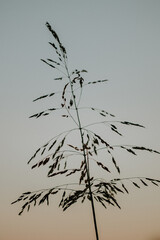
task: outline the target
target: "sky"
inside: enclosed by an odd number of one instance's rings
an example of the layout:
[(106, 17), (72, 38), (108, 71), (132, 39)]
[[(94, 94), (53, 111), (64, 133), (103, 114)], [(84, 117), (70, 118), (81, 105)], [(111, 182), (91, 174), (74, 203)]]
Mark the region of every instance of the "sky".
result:
[[(47, 20), (56, 31), (67, 50), (68, 56), (68, 64), (71, 71), (75, 69), (88, 69), (86, 77), (89, 81), (108, 78), (107, 84), (86, 89), (82, 99), (83, 106), (93, 106), (104, 109), (116, 115), (116, 119), (130, 121), (145, 125), (146, 129), (140, 129), (129, 126), (121, 129), (124, 134), (123, 138), (100, 130), (106, 139), (116, 144), (122, 143), (129, 144), (134, 144), (160, 150), (160, 113), (159, 109), (160, 97), (159, 91), (160, 87), (160, 44), (160, 17), (159, 13), (160, 1), (156, 0), (103, 0), (97, 1), (85, 0), (31, 0), (0, 0), (0, 27), (1, 31), (0, 46), (0, 64), (1, 68), (0, 75), (0, 144), (1, 148), (0, 155), (0, 187), (1, 193), (0, 216), (0, 240), (47, 240), (56, 239), (63, 240), (84, 239), (91, 240), (95, 239), (91, 210), (89, 203), (77, 204), (65, 212), (58, 208), (58, 199), (53, 200), (50, 206), (35, 207), (28, 213), (18, 216), (21, 205), (10, 205), (22, 192), (44, 188), (57, 184), (57, 180), (47, 179), (45, 170), (31, 170), (27, 162), (37, 148), (42, 145), (49, 139), (72, 125), (68, 120), (64, 122), (60, 117), (56, 116), (34, 120), (27, 117), (45, 108), (49, 102), (32, 103), (33, 99), (41, 95), (57, 90), (60, 84), (52, 80), (58, 75), (42, 63), (39, 59), (53, 57), (53, 52), (48, 43), (52, 38), (45, 25)], [(112, 207), (104, 208), (96, 204), (96, 209), (100, 240), (129, 240), (155, 240), (160, 238), (160, 188), (151, 185), (140, 189), (130, 186), (130, 195), (118, 195), (118, 200), (122, 208), (121, 210)], [(160, 179), (160, 155), (140, 152), (136, 158), (122, 152), (115, 152), (117, 160), (122, 169), (122, 177), (135, 176), (143, 176)], [(82, 113), (82, 118), (85, 123), (93, 121), (88, 111)]]

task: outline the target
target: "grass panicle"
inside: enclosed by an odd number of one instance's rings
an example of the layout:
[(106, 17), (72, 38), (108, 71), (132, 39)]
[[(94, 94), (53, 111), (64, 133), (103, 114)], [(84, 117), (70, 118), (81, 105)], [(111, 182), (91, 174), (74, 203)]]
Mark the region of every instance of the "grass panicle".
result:
[[(59, 94), (59, 101), (58, 106), (54, 106), (35, 114), (31, 115), (30, 118), (39, 118), (43, 116), (47, 116), (52, 112), (57, 113), (57, 109), (61, 111), (60, 117), (67, 118), (69, 117), (75, 127), (62, 133), (54, 137), (42, 146), (38, 148), (28, 162), (28, 164), (33, 161), (31, 168), (35, 170), (41, 167), (48, 167), (47, 177), (52, 179), (62, 175), (70, 179), (74, 176), (76, 176), (77, 181), (73, 183), (60, 185), (47, 189), (43, 189), (35, 191), (28, 191), (21, 194), (19, 198), (11, 204), (22, 202), (22, 206), (19, 215), (25, 211), (30, 211), (31, 207), (44, 204), (49, 205), (51, 197), (60, 194), (60, 199), (59, 206), (65, 211), (74, 204), (78, 202), (83, 203), (88, 200), (91, 204), (96, 240), (100, 240), (99, 239), (95, 207), (95, 201), (100, 204), (105, 208), (109, 206), (114, 206), (120, 208), (117, 198), (117, 194), (129, 194), (128, 188), (137, 187), (135, 188), (147, 187), (151, 184), (157, 186), (160, 184), (160, 180), (144, 177), (116, 178), (112, 179), (112, 173), (115, 168), (119, 177), (121, 172), (114, 155), (114, 149), (118, 148), (126, 151), (133, 156), (137, 156), (137, 151), (146, 151), (152, 153), (160, 154), (160, 152), (143, 146), (129, 145), (111, 145), (107, 134), (105, 137), (100, 135), (93, 127), (97, 124), (102, 124), (110, 129), (113, 134), (118, 134), (120, 138), (123, 135), (119, 129), (121, 125), (126, 126), (144, 128), (143, 125), (127, 121), (115, 120), (115, 115), (110, 113), (106, 110), (88, 106), (81, 106), (81, 98), (85, 86), (90, 85), (94, 85), (107, 83), (108, 79), (93, 81), (86, 81), (83, 75), (87, 74), (87, 70), (75, 70), (71, 72), (68, 68), (67, 59), (67, 53), (65, 48), (62, 44), (57, 33), (47, 21), (46, 26), (52, 35), (53, 41), (49, 42), (55, 54), (55, 58), (53, 61), (50, 57), (45, 60), (40, 60), (53, 70), (58, 70), (62, 76), (54, 79), (64, 82), (63, 88), (56, 92), (48, 93), (34, 99), (33, 102), (41, 101)], [(99, 114), (100, 117), (108, 120), (95, 122), (83, 126), (81, 122), (81, 110), (87, 109)], [(101, 172), (100, 169), (105, 172), (105, 179), (97, 178), (91, 170), (91, 165), (96, 162), (97, 172)], [(78, 147), (74, 142), (74, 138), (71, 142), (73, 132), (78, 135), (75, 137), (81, 141)], [(104, 151), (105, 164), (100, 160), (102, 151)], [(114, 168), (112, 170), (106, 165), (111, 160)], [(111, 116), (111, 120), (107, 119)]]

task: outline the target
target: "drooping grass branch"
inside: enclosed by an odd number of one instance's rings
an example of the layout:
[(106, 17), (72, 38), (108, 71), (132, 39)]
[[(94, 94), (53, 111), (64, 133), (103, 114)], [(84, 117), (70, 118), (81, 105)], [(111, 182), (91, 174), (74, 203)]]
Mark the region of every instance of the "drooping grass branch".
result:
[[(29, 116), (32, 118), (38, 118), (59, 112), (62, 118), (70, 118), (73, 123), (74, 127), (59, 134), (53, 137), (35, 151), (35, 152), (28, 162), (29, 163), (36, 161), (31, 168), (35, 169), (43, 166), (48, 165), (48, 170), (47, 177), (52, 178), (61, 175), (70, 179), (74, 174), (78, 182), (65, 184), (35, 191), (24, 192), (14, 203), (24, 201), (19, 215), (21, 215), (25, 209), (30, 210), (30, 206), (40, 205), (46, 202), (49, 206), (49, 198), (61, 192), (61, 199), (59, 205), (64, 211), (72, 205), (80, 200), (82, 204), (86, 199), (90, 200), (96, 237), (96, 240), (99, 240), (97, 223), (95, 209), (95, 201), (101, 204), (105, 208), (109, 205), (120, 207), (117, 198), (117, 193), (129, 193), (126, 182), (130, 183), (135, 187), (139, 189), (141, 185), (146, 187), (150, 183), (156, 186), (160, 183), (160, 180), (144, 177), (117, 178), (111, 179), (112, 170), (107, 166), (108, 162), (104, 163), (99, 159), (101, 151), (105, 151), (105, 157), (107, 155), (113, 164), (113, 166), (116, 170), (118, 175), (120, 175), (120, 168), (114, 156), (114, 149), (118, 148), (135, 156), (138, 151), (146, 151), (152, 153), (160, 154), (160, 152), (143, 146), (131, 145), (114, 145), (110, 144), (109, 139), (106, 139), (93, 129), (95, 125), (100, 124), (109, 127), (112, 133), (122, 136), (122, 132), (118, 130), (120, 125), (125, 126), (144, 128), (143, 125), (127, 121), (115, 120), (115, 115), (103, 109), (85, 106), (86, 107), (80, 107), (83, 89), (87, 86), (107, 83), (108, 79), (93, 81), (86, 81), (84, 77), (88, 70), (83, 69), (70, 72), (68, 68), (68, 59), (66, 49), (62, 44), (56, 32), (55, 32), (47, 21), (46, 25), (53, 37), (53, 42), (49, 42), (55, 53), (55, 59), (48, 58), (41, 61), (54, 70), (56, 69), (62, 76), (56, 77), (54, 81), (61, 81), (64, 83), (63, 88), (58, 91), (43, 95), (34, 99), (33, 102), (35, 102), (59, 95), (59, 105)], [(103, 121), (93, 122), (83, 126), (81, 120), (81, 112), (85, 109), (97, 113), (106, 120)], [(105, 172), (105, 179), (95, 177), (91, 172), (91, 165), (94, 164)], [(80, 145), (77, 146), (74, 140), (73, 132), (80, 141)], [(109, 121), (107, 117), (112, 117)], [(74, 163), (72, 160), (74, 157)]]

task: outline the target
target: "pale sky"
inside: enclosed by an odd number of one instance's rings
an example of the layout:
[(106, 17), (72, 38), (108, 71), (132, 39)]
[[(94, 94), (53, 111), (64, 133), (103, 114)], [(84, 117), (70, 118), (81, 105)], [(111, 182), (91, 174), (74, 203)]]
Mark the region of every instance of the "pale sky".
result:
[[(52, 186), (52, 182), (46, 178), (46, 171), (31, 170), (27, 162), (36, 149), (56, 134), (71, 125), (66, 126), (58, 116), (34, 120), (27, 118), (31, 115), (46, 107), (49, 102), (32, 103), (33, 99), (39, 96), (56, 90), (58, 86), (53, 79), (58, 76), (39, 60), (53, 56), (53, 52), (47, 43), (53, 39), (45, 26), (47, 20), (57, 32), (68, 52), (69, 66), (72, 71), (76, 68), (88, 70), (87, 80), (93, 81), (106, 78), (110, 80), (107, 84), (86, 89), (82, 103), (104, 109), (116, 115), (117, 119), (136, 122), (145, 125), (146, 129), (139, 129), (131, 127), (121, 128), (124, 135), (122, 139), (118, 136), (111, 137), (111, 141), (117, 144), (122, 143), (140, 145), (160, 151), (160, 129), (159, 125), (160, 117), (160, 70), (160, 0), (102, 0), (98, 1), (92, 0), (44, 0), (13, 0), (0, 0), (0, 27), (1, 31), (0, 46), (0, 64), (1, 68), (0, 75), (0, 119), (1, 123), (0, 128), (1, 135), (0, 140), (1, 151), (0, 156), (0, 187), (1, 191), (0, 222), (0, 240), (50, 240), (54, 239), (65, 240), (95, 239), (90, 206), (89, 204), (77, 204), (64, 213), (58, 207), (58, 199), (52, 201), (50, 206), (36, 207), (20, 217), (18, 213), (21, 205), (10, 205), (22, 192), (44, 188)], [(150, 187), (138, 189), (130, 186), (130, 194), (117, 196), (122, 210), (111, 207), (105, 210), (100, 206), (96, 206), (97, 218), (101, 240), (152, 240), (156, 237), (160, 237), (160, 188), (150, 185)], [(119, 164), (122, 168), (122, 176), (145, 176), (160, 179), (160, 155), (147, 153), (139, 154), (136, 158), (120, 152), (116, 153)], [(88, 114), (86, 121), (93, 121)], [(110, 135), (105, 136), (110, 142)]]

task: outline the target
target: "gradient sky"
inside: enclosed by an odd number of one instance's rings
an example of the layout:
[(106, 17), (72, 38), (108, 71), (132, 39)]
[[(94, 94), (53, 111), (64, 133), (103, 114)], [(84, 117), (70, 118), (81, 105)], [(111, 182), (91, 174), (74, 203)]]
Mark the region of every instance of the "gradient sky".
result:
[[(116, 115), (118, 119), (132, 121), (145, 125), (147, 129), (138, 129), (130, 127), (122, 129), (125, 137), (111, 137), (111, 141), (117, 144), (122, 140), (123, 143), (141, 145), (160, 150), (160, 129), (159, 125), (160, 119), (160, 43), (160, 0), (154, 0), (80, 0), (26, 0), (0, 0), (0, 27), (1, 31), (0, 44), (0, 64), (1, 68), (0, 75), (0, 134), (0, 187), (1, 193), (0, 216), (0, 240), (7, 240), (58, 240), (91, 240), (95, 239), (90, 206), (86, 204), (77, 204), (64, 213), (57, 206), (58, 199), (53, 200), (49, 207), (44, 206), (35, 208), (21, 216), (17, 216), (21, 205), (10, 205), (22, 192), (44, 188), (56, 184), (48, 180), (45, 175), (46, 171), (31, 171), (27, 162), (35, 150), (58, 132), (68, 126), (60, 125), (64, 123), (57, 117), (33, 121), (27, 117), (45, 107), (48, 102), (32, 103), (33, 99), (40, 95), (56, 90), (58, 85), (52, 79), (58, 76), (39, 60), (53, 55), (48, 43), (52, 39), (44, 24), (47, 20), (57, 32), (68, 52), (70, 69), (88, 69), (88, 80), (94, 80), (107, 78), (111, 81), (102, 87), (91, 87), (84, 96), (84, 104), (87, 100), (90, 106), (93, 102), (95, 107), (103, 108)], [(118, 197), (122, 210), (110, 207), (106, 211), (100, 206), (96, 206), (97, 217), (100, 234), (100, 240), (152, 240), (156, 237), (160, 237), (160, 188), (150, 184), (149, 188), (136, 189), (130, 186), (130, 194)], [(122, 168), (122, 176), (146, 176), (160, 179), (160, 156), (153, 154), (140, 154), (135, 158), (121, 152), (117, 154), (119, 164)]]

